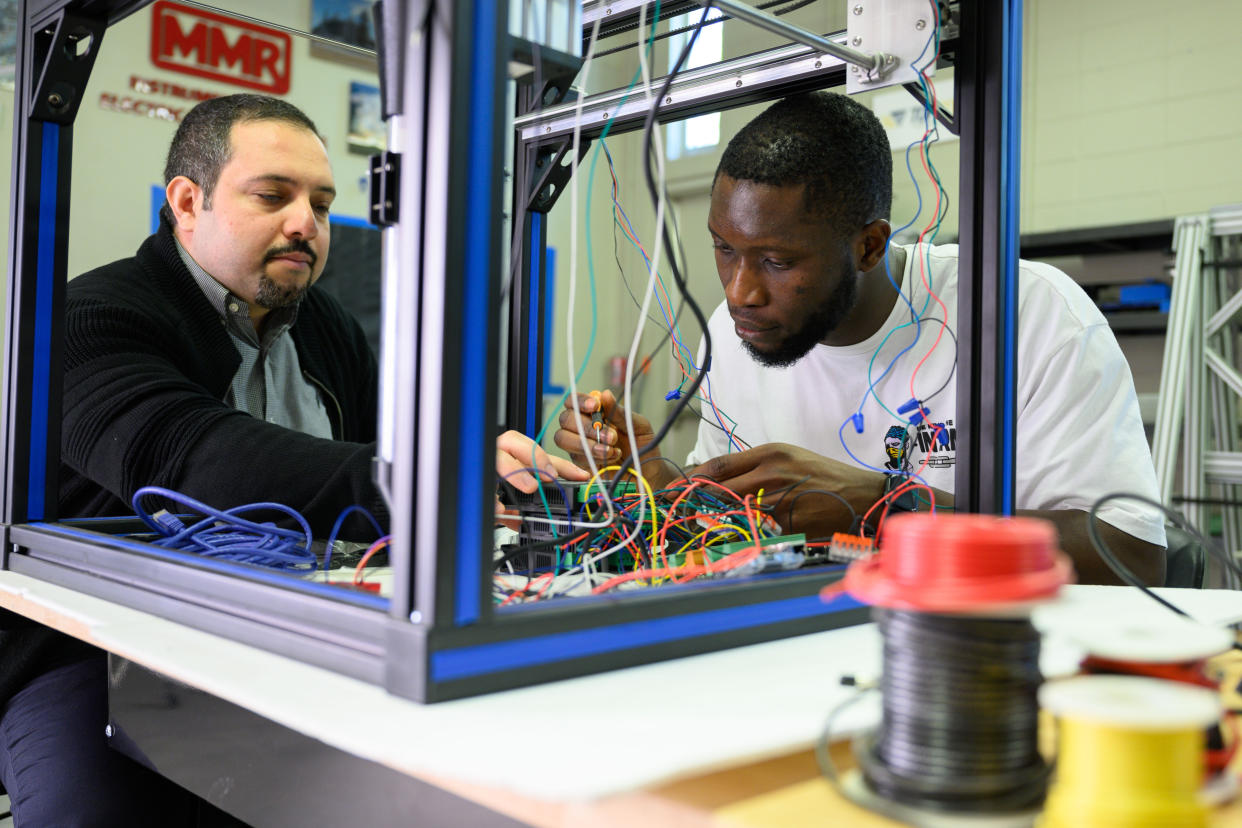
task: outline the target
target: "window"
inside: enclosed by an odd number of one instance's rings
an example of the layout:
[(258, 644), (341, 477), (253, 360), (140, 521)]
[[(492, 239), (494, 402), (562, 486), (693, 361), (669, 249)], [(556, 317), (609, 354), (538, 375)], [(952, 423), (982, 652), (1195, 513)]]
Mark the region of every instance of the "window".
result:
[[(720, 139), (720, 113), (712, 113), (668, 124), (666, 139), (666, 152), (668, 159), (675, 160), (716, 146)], [(723, 26), (719, 23), (709, 25), (705, 23), (701, 29), (692, 49), (681, 71), (686, 71), (721, 61), (723, 54)], [(674, 35), (668, 39), (668, 72), (672, 69), (692, 34), (692, 30)], [(669, 22), (672, 30), (696, 24), (702, 13), (696, 12), (674, 18)], [(722, 13), (714, 8), (709, 14), (708, 21), (721, 17)]]

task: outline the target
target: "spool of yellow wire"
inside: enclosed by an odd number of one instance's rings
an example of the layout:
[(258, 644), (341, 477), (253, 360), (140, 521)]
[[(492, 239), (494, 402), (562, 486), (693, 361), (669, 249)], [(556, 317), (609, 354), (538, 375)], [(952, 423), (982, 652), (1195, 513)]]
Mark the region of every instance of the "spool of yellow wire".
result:
[(1209, 689), (1142, 677), (1101, 675), (1078, 677), (1046, 684), (1039, 691), (1040, 704), (1058, 719), (1058, 755), (1055, 782), (1049, 794), (1038, 828), (1197, 828), (1207, 825), (1208, 813), (1198, 794), (1204, 779), (1205, 728), (1220, 718), (1220, 701)]

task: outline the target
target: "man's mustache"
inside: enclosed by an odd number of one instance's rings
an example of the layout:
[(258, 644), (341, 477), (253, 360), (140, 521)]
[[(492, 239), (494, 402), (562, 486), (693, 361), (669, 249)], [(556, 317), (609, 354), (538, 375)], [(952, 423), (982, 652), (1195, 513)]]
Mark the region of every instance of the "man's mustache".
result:
[(269, 250), (265, 256), (265, 261), (286, 256), (293, 253), (299, 253), (309, 256), (312, 267), (316, 262), (318, 257), (309, 244), (309, 243), (303, 240), (294, 240), (289, 245), (279, 248)]

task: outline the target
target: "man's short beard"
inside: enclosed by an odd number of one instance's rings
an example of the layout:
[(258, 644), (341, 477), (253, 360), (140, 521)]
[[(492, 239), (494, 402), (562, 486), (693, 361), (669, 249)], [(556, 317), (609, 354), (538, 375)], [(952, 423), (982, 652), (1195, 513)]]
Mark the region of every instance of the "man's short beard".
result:
[(291, 306), (300, 302), (310, 284), (290, 285), (283, 285), (278, 283), (265, 274), (261, 274), (255, 297), (255, 303), (262, 307), (272, 310)]
[(858, 287), (856, 274), (847, 270), (825, 302), (807, 319), (802, 326), (779, 343), (774, 350), (760, 351), (751, 343), (743, 341), (743, 345), (753, 359), (767, 367), (790, 367), (808, 353), (837, 327), (853, 309), (857, 297)]

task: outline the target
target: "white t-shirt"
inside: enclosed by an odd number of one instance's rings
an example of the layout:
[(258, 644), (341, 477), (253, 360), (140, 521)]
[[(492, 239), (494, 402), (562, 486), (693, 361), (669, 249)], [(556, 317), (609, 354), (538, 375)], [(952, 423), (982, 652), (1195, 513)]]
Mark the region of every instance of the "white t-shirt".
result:
[[(953, 493), (955, 476), (956, 347), (950, 331), (957, 333), (957, 245), (920, 245), (918, 257), (908, 245), (902, 287), (911, 304), (899, 299), (882, 328), (862, 343), (837, 348), (820, 344), (790, 368), (760, 366), (744, 349), (723, 302), (708, 321), (713, 343), (711, 392), (717, 409), (738, 423), (734, 434), (752, 447), (775, 442), (789, 443), (847, 463), (883, 470), (901, 462), (916, 470), (931, 456), (921, 476), (930, 486)], [(1128, 492), (1159, 500), (1157, 483), (1129, 367), (1104, 317), (1077, 284), (1061, 271), (1042, 263), (1019, 262), (1019, 319), (1015, 491), (1017, 509), (1088, 509), (1105, 493)], [(1135, 501), (1110, 501), (1099, 513), (1103, 520), (1137, 538), (1164, 546), (1163, 515)], [(723, 431), (700, 421), (697, 443), (687, 462), (690, 466), (737, 450)], [(919, 426), (902, 439), (909, 413), (893, 416), (913, 396), (923, 401), (932, 422), (945, 424), (948, 446), (936, 441), (932, 428)], [(858, 434), (852, 420), (873, 379), (876, 386), (861, 407), (864, 429)], [(885, 449), (904, 443), (905, 457), (895, 461)], [(923, 320), (916, 340), (910, 304)], [(928, 282), (943, 305), (929, 298)], [(911, 385), (912, 372), (927, 357)], [(948, 331), (938, 324), (947, 316)]]

